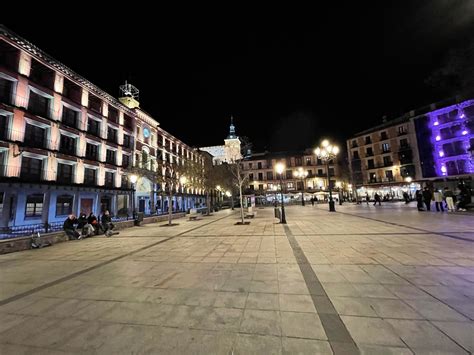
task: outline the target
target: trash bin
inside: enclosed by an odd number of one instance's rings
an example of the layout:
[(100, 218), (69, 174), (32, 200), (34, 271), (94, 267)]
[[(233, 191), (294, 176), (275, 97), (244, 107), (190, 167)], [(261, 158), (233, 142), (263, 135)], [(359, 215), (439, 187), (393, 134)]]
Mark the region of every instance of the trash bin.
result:
[(137, 214), (136, 212), (136, 217), (134, 221), (134, 225), (139, 226), (143, 220), (144, 216), (144, 213), (142, 212), (138, 212)]

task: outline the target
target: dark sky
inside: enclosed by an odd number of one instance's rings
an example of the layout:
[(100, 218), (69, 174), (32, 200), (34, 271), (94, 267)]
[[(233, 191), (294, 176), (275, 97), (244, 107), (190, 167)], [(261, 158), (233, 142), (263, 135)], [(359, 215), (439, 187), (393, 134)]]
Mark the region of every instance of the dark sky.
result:
[[(374, 1), (369, 8), (326, 7), (312, 10), (310, 19), (294, 17), (271, 22), (221, 19), (215, 22), (202, 18), (195, 20), (180, 17), (168, 19), (165, 13), (149, 22), (140, 16), (123, 17), (121, 22), (107, 23), (107, 16), (80, 22), (80, 26), (71, 24), (71, 19), (63, 15), (54, 15), (54, 21), (4, 21), (5, 25), (114, 96), (118, 96), (118, 86), (126, 80), (139, 88), (141, 107), (158, 119), (163, 128), (193, 146), (221, 144), (227, 133), (230, 114), (234, 116), (238, 134), (250, 137), (256, 149), (298, 149), (314, 146), (321, 136), (329, 136), (342, 143), (351, 134), (381, 122), (382, 115), (393, 116), (438, 100), (443, 96), (425, 84), (425, 80), (432, 71), (441, 65), (448, 50), (461, 45), (474, 34), (474, 0), (419, 0), (413, 1)], [(57, 41), (60, 36), (69, 39)]]

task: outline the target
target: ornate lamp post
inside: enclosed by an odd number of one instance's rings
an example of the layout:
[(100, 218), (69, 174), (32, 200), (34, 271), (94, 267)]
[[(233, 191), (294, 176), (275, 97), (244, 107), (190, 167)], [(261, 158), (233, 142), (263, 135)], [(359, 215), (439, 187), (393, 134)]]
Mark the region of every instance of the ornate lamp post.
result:
[(320, 147), (316, 148), (314, 152), (318, 159), (319, 159), (326, 164), (327, 176), (327, 180), (329, 192), (329, 212), (336, 212), (334, 202), (332, 196), (332, 192), (330, 180), (329, 169), (329, 162), (335, 158), (339, 152), (339, 147), (330, 144), (330, 142), (326, 139), (322, 141), (322, 142)]
[(135, 221), (136, 220), (136, 216), (135, 201), (135, 193), (136, 183), (138, 179), (138, 176), (134, 174), (133, 173), (130, 177), (130, 180), (132, 184), (132, 217)]
[(281, 204), (282, 210), (281, 219), (281, 223), (283, 224), (287, 224), (286, 219), (284, 207), (283, 192), (283, 186), (282, 175), (286, 168), (285, 164), (283, 163), (277, 163), (275, 166), (275, 168), (278, 175), (279, 173), (280, 179), (280, 184)]
[(186, 199), (185, 186), (187, 182), (187, 177), (185, 176), (181, 176), (179, 179), (180, 185), (182, 186), (183, 200), (183, 211), (187, 210), (186, 209), (186, 202), (185, 204)]
[(308, 174), (308, 172), (302, 168), (300, 168), (293, 173), (294, 177), (301, 179), (303, 184), (302, 199), (302, 206), (305, 206), (304, 194), (305, 190), (305, 180)]

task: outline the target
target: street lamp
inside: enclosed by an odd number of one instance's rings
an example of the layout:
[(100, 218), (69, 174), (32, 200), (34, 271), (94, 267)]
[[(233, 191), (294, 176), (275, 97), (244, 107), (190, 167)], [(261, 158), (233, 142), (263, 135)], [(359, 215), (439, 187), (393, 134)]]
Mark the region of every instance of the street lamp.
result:
[(329, 190), (329, 212), (336, 212), (335, 208), (334, 203), (332, 196), (332, 192), (330, 180), (329, 169), (329, 162), (335, 158), (339, 152), (339, 146), (331, 145), (329, 141), (326, 139), (322, 141), (321, 146), (315, 149), (314, 152), (318, 159), (319, 159), (324, 163), (326, 163), (327, 177), (328, 186)]
[(132, 215), (134, 220), (136, 219), (135, 200), (135, 189), (136, 185), (135, 185), (138, 179), (138, 176), (134, 174), (133, 173), (130, 177), (130, 180), (132, 184)]
[(283, 224), (287, 224), (286, 219), (284, 207), (283, 192), (283, 186), (282, 175), (286, 168), (285, 164), (280, 162), (275, 165), (276, 172), (280, 175), (280, 184), (281, 204), (282, 210), (281, 219), (281, 223)]
[(305, 206), (304, 194), (305, 190), (305, 180), (308, 175), (308, 172), (302, 168), (300, 168), (293, 173), (294, 177), (301, 179), (303, 184), (302, 199), (302, 206)]
[(180, 185), (182, 186), (183, 200), (183, 211), (185, 211), (186, 204), (185, 202), (186, 200), (185, 195), (186, 197), (185, 190), (185, 184), (187, 183), (187, 179), (186, 176), (181, 176), (179, 179)]

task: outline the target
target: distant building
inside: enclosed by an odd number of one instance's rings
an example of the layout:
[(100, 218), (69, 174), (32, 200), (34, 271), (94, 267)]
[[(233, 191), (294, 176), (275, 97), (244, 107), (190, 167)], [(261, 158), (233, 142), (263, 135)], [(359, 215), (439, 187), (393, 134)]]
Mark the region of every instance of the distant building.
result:
[[(265, 196), (269, 200), (274, 199), (276, 192), (280, 190), (280, 178), (275, 169), (275, 165), (280, 162), (285, 163), (286, 169), (282, 177), (283, 186), (283, 191), (287, 198), (294, 197), (301, 200), (301, 193), (305, 192), (305, 199), (308, 199), (314, 195), (322, 199), (328, 196), (327, 169), (329, 166), (329, 172), (332, 188), (336, 189), (336, 180), (343, 182), (339, 177), (339, 166), (333, 161), (330, 162), (328, 167), (323, 162), (315, 156), (312, 149), (307, 149), (303, 151), (268, 152), (254, 153), (247, 157), (242, 161), (243, 171), (248, 180), (247, 193)], [(307, 172), (306, 178), (302, 179), (295, 177), (294, 173), (299, 170)]]
[(213, 165), (219, 165), (223, 163), (232, 163), (242, 158), (241, 151), (241, 143), (239, 138), (236, 134), (235, 129), (233, 122), (233, 118), (231, 116), (231, 124), (229, 128), (229, 134), (225, 140), (224, 138), (224, 145), (211, 146), (205, 147), (201, 147), (200, 150), (207, 152), (213, 156)]

